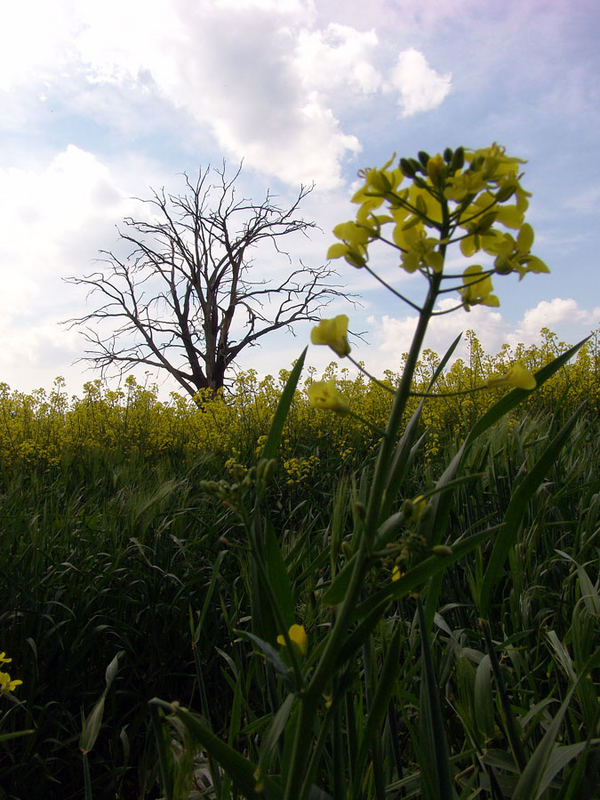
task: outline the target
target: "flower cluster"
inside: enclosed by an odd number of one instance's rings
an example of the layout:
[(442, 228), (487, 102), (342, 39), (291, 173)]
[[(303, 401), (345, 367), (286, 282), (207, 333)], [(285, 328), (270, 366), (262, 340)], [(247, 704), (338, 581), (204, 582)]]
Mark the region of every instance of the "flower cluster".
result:
[[(12, 693), (17, 686), (22, 684), (22, 681), (18, 679), (11, 679), (9, 673), (0, 670), (0, 694), (5, 694)], [(12, 658), (7, 658), (5, 652), (0, 652), (0, 665), (6, 664), (11, 662)]]
[(544, 262), (531, 253), (534, 237), (532, 228), (524, 219), (530, 194), (521, 187), (519, 170), (523, 160), (506, 155), (504, 148), (494, 145), (473, 151), (458, 148), (433, 156), (421, 151), (416, 159), (400, 159), (398, 167), (391, 169), (395, 155), (380, 169), (366, 169), (361, 172), (364, 183), (351, 200), (359, 206), (355, 221), (342, 223), (334, 228), (334, 235), (341, 241), (329, 247), (328, 258), (343, 258), (358, 269), (368, 264), (368, 246), (379, 239), (400, 251), (400, 267), (411, 274), (418, 270), (428, 275), (442, 273), (448, 244), (458, 243), (463, 256), (470, 258), (479, 252), (492, 263), (486, 268), (479, 264), (469, 264), (463, 272), (463, 285), (458, 287), (466, 311), (474, 304), (496, 306), (500, 304), (493, 292), (491, 275), (517, 273), (520, 279), (528, 272), (540, 273), (549, 271)]

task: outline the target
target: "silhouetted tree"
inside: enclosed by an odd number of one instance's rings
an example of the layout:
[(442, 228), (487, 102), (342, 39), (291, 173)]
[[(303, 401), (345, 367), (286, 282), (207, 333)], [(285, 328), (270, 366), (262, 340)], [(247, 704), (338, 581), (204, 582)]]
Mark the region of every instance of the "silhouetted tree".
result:
[[(292, 260), (280, 241), (294, 233), (306, 234), (316, 225), (297, 216), (299, 205), (312, 189), (302, 186), (294, 202), (284, 209), (276, 205), (270, 191), (260, 203), (237, 197), (234, 185), (242, 167), (229, 179), (224, 164), (221, 170), (202, 169), (194, 182), (185, 174), (185, 192), (180, 195), (153, 190), (146, 219), (126, 217), (117, 233), (130, 252), (123, 256), (101, 250), (103, 269), (87, 276), (66, 278), (69, 283), (89, 287), (91, 296), (101, 302), (85, 316), (69, 320), (69, 324), (82, 326), (89, 347), (82, 358), (101, 368), (103, 374), (115, 364), (121, 373), (138, 364), (167, 371), (192, 397), (200, 389), (216, 390), (223, 386), (229, 368), (243, 349), (257, 344), (265, 335), (303, 320), (317, 320), (321, 309), (337, 296), (347, 296), (329, 280), (337, 274), (326, 264), (311, 268), (300, 262), (290, 271)], [(261, 266), (253, 261), (258, 244), (271, 244), (276, 257), (286, 261), (285, 277), (279, 280), (261, 278)], [(219, 178), (211, 184), (211, 174)]]

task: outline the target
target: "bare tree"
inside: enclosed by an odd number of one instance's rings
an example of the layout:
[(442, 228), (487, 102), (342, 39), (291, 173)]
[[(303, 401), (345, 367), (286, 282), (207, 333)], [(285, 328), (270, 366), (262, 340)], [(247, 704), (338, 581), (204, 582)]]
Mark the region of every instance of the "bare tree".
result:
[[(293, 204), (279, 209), (269, 191), (261, 203), (237, 197), (234, 185), (242, 167), (229, 179), (224, 168), (211, 171), (219, 179), (210, 183), (211, 169), (201, 170), (195, 182), (185, 175), (185, 192), (179, 195), (153, 190), (146, 219), (124, 218), (124, 228), (117, 229), (125, 255), (121, 256), (112, 251), (101, 250), (103, 269), (87, 276), (66, 278), (68, 282), (90, 288), (89, 294), (101, 301), (94, 310), (67, 323), (82, 327), (88, 347), (83, 358), (101, 369), (103, 374), (115, 365), (120, 373), (138, 364), (167, 371), (192, 397), (201, 388), (215, 391), (224, 385), (227, 372), (243, 349), (257, 344), (265, 335), (303, 320), (317, 320), (320, 310), (336, 296), (347, 296), (330, 279), (337, 274), (327, 265), (308, 267), (301, 262), (289, 272), (292, 261), (279, 240), (294, 233), (306, 234), (316, 225), (296, 216), (300, 203), (312, 189), (302, 186)], [(286, 260), (286, 277), (279, 281), (260, 278), (260, 266), (254, 262), (253, 255), (265, 255), (258, 245), (271, 245), (277, 258)]]

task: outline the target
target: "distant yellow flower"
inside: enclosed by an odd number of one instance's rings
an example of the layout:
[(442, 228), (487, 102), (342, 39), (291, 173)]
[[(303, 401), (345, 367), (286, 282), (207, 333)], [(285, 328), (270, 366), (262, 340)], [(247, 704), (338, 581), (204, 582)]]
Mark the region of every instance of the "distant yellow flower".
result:
[(6, 657), (6, 653), (3, 651), (1, 652), (0, 653), (0, 664), (5, 663), (10, 663), (13, 659)]
[(339, 394), (333, 379), (328, 381), (312, 382), (307, 389), (310, 404), (315, 408), (331, 410), (341, 415), (345, 415), (349, 413), (349, 407)]
[(471, 265), (464, 270), (463, 277), (464, 288), (458, 289), (463, 299), (464, 308), (468, 311), (472, 305), (480, 304), (488, 306), (499, 306), (499, 300), (495, 295), (491, 294), (493, 290), (493, 286), (490, 276), (483, 273), (483, 268), (479, 265)]
[(486, 384), (489, 388), (493, 388), (505, 386), (512, 386), (527, 390), (531, 390), (535, 389), (537, 384), (534, 376), (525, 366), (518, 362), (515, 362), (504, 375), (494, 376), (488, 379)]
[(400, 569), (398, 565), (394, 565), (392, 572), (392, 582), (396, 582), (397, 581), (404, 575), (404, 573), (400, 571)]
[[(294, 624), (288, 629), (288, 636), (292, 644), (300, 655), (306, 656), (308, 649), (308, 644), (307, 635), (305, 629), (302, 625)], [(281, 645), (285, 646), (286, 642), (284, 637), (281, 633), (277, 638), (277, 643)]]
[(22, 681), (17, 679), (15, 680), (11, 680), (10, 675), (7, 673), (0, 671), (0, 693), (9, 693), (13, 691), (17, 686), (22, 684)]
[(348, 316), (343, 314), (330, 319), (323, 319), (311, 330), (311, 343), (318, 345), (328, 345), (340, 357), (344, 357), (350, 353), (350, 347), (347, 338)]

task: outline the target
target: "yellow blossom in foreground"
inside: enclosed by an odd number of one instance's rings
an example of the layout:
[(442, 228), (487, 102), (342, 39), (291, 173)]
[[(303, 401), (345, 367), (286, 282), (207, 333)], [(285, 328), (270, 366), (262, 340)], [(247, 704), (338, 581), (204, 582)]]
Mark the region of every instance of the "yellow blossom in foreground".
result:
[(532, 390), (536, 388), (536, 380), (532, 373), (521, 363), (515, 362), (504, 375), (491, 377), (487, 380), (486, 384), (488, 388), (493, 388), (505, 386), (512, 386), (527, 390)]
[(0, 693), (11, 693), (17, 686), (22, 684), (22, 681), (17, 679), (15, 680), (11, 680), (10, 674), (0, 671)]
[(472, 305), (480, 304), (488, 306), (499, 306), (499, 300), (495, 295), (491, 294), (493, 287), (490, 276), (483, 273), (483, 268), (479, 265), (471, 265), (464, 270), (463, 277), (464, 288), (459, 289), (465, 309), (469, 311)]
[[(423, 230), (416, 226), (404, 229), (403, 234), (404, 251), (401, 256), (401, 267), (410, 273), (414, 272), (421, 267), (432, 267), (435, 272), (441, 272), (443, 265), (443, 254), (436, 249), (439, 245), (439, 240), (435, 238), (426, 236)], [(396, 233), (394, 237), (397, 244), (399, 241), (399, 237)]]
[[(5, 693), (11, 693), (17, 686), (22, 684), (22, 681), (17, 679), (13, 680), (7, 672), (0, 671), (0, 694)], [(12, 659), (7, 657), (5, 652), (3, 650), (0, 654), (0, 665), (4, 664), (11, 663)]]
[(444, 178), (447, 172), (447, 167), (442, 155), (438, 153), (437, 155), (429, 158), (426, 166), (427, 174), (434, 185)]
[(330, 319), (323, 319), (311, 330), (311, 343), (318, 345), (328, 345), (340, 357), (344, 357), (350, 353), (350, 347), (347, 338), (348, 319), (347, 315), (342, 314)]
[(310, 404), (315, 408), (331, 410), (341, 415), (347, 415), (350, 409), (348, 405), (340, 396), (335, 384), (334, 380), (312, 382), (307, 390)]
[[(289, 638), (295, 648), (302, 656), (306, 656), (308, 649), (308, 643), (306, 631), (302, 625), (293, 624), (288, 631)], [(277, 643), (281, 645), (285, 646), (286, 642), (284, 637), (281, 633), (277, 638)]]

